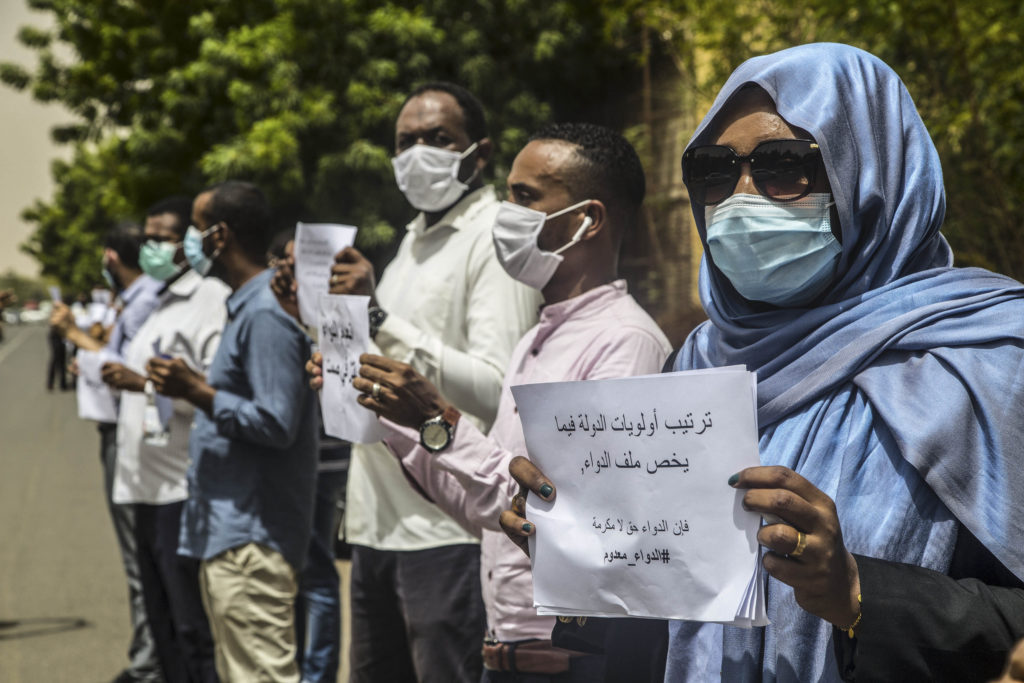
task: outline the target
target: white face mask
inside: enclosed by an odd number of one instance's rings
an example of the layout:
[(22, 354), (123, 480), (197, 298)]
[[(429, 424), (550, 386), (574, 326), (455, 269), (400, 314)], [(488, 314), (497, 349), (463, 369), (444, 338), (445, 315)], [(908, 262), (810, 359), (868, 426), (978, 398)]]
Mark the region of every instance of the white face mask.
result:
[(758, 195), (736, 194), (719, 204), (705, 207), (708, 248), (715, 264), (742, 296), (750, 300), (766, 302), (779, 306), (802, 306), (812, 301), (826, 289), (834, 278), (842, 248), (831, 231), (829, 210), (833, 203), (829, 193), (815, 193), (791, 202), (777, 202)]
[(468, 188), (468, 184), (476, 177), (476, 172), (465, 182), (459, 181), (458, 176), (462, 161), (477, 148), (479, 144), (475, 142), (464, 151), (460, 153), (423, 144), (415, 144), (392, 159), (397, 185), (411, 205), (420, 211), (433, 212), (451, 207)]
[(492, 234), (499, 262), (512, 278), (538, 290), (546, 286), (564, 258), (560, 254), (581, 240), (592, 220), (589, 216), (585, 216), (579, 228), (568, 243), (552, 252), (542, 250), (538, 245), (538, 238), (547, 221), (581, 207), (593, 201), (588, 199), (551, 214), (547, 214), (507, 201), (502, 203), (495, 219)]

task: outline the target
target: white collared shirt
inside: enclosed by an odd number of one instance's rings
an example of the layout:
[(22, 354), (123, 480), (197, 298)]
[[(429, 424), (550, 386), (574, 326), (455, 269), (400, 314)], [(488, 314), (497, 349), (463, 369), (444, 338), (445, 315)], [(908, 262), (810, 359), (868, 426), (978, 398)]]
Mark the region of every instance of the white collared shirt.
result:
[[(422, 214), (407, 226), (407, 232), (394, 259), (385, 269), (376, 291), (378, 303), (389, 314), (375, 338), (381, 354), (411, 364), (469, 419), (486, 432), (495, 416), (509, 359), (518, 339), (536, 322), (541, 293), (511, 279), (497, 260), (491, 230), (500, 203), (493, 188), (487, 185), (464, 198), (428, 229)], [(353, 446), (347, 493), (346, 538), (351, 543), (383, 550), (416, 550), (477, 541), (476, 537), (412, 489), (395, 458), (380, 444)]]
[[(158, 306), (148, 317), (125, 349), (124, 366), (144, 376), (146, 363), (155, 355), (153, 344), (159, 340), (160, 353), (182, 358), (192, 367), (204, 373), (212, 360), (226, 320), (225, 302), (231, 289), (217, 278), (204, 278), (190, 270), (162, 292)], [(139, 392), (122, 392), (117, 433), (118, 451), (112, 499), (117, 503), (168, 504), (188, 498), (186, 479), (189, 454), (189, 439), (194, 408), (184, 400), (173, 400), (174, 411), (168, 425), (169, 441), (165, 447), (145, 443), (143, 424), (147, 402), (146, 394)]]

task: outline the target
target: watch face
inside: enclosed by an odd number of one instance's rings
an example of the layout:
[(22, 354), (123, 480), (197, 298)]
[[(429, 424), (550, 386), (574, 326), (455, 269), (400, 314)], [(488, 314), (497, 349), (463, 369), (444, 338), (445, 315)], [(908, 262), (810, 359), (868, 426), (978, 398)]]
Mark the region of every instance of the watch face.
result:
[(435, 422), (424, 425), (421, 436), (424, 445), (429, 449), (438, 450), (446, 446), (449, 440), (449, 435), (447, 430), (443, 424)]

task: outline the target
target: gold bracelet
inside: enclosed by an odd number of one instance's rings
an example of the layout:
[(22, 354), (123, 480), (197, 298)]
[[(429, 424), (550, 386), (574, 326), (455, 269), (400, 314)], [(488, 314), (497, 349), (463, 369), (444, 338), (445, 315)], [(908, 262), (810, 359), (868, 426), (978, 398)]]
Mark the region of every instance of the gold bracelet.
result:
[[(839, 629), (847, 633), (847, 634), (852, 640), (855, 636), (855, 629), (860, 623), (863, 614), (861, 608), (851, 626)], [(857, 597), (859, 606), (862, 604), (862, 597), (859, 593)]]

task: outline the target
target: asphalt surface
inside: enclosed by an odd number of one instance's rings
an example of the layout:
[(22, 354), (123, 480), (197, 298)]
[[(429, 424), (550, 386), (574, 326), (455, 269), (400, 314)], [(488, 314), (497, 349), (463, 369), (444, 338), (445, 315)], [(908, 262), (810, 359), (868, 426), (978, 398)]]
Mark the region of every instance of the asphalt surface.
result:
[[(19, 326), (5, 325), (5, 341), (0, 344), (0, 683), (107, 683), (128, 664), (129, 622), (126, 584), (114, 533), (104, 500), (98, 434), (94, 423), (78, 419), (75, 392), (47, 391), (45, 385), (49, 348), (45, 325)], [(348, 614), (343, 612), (343, 658), (339, 681), (347, 680)], [(348, 562), (341, 563), (343, 604), (347, 602)]]
[(106, 683), (126, 665), (129, 630), (126, 584), (109, 515), (104, 504), (98, 435), (94, 423), (78, 420), (74, 391), (47, 393), (45, 382), (49, 350), (46, 326), (5, 326), (5, 340), (0, 346), (0, 681), (7, 683), (71, 682)]

